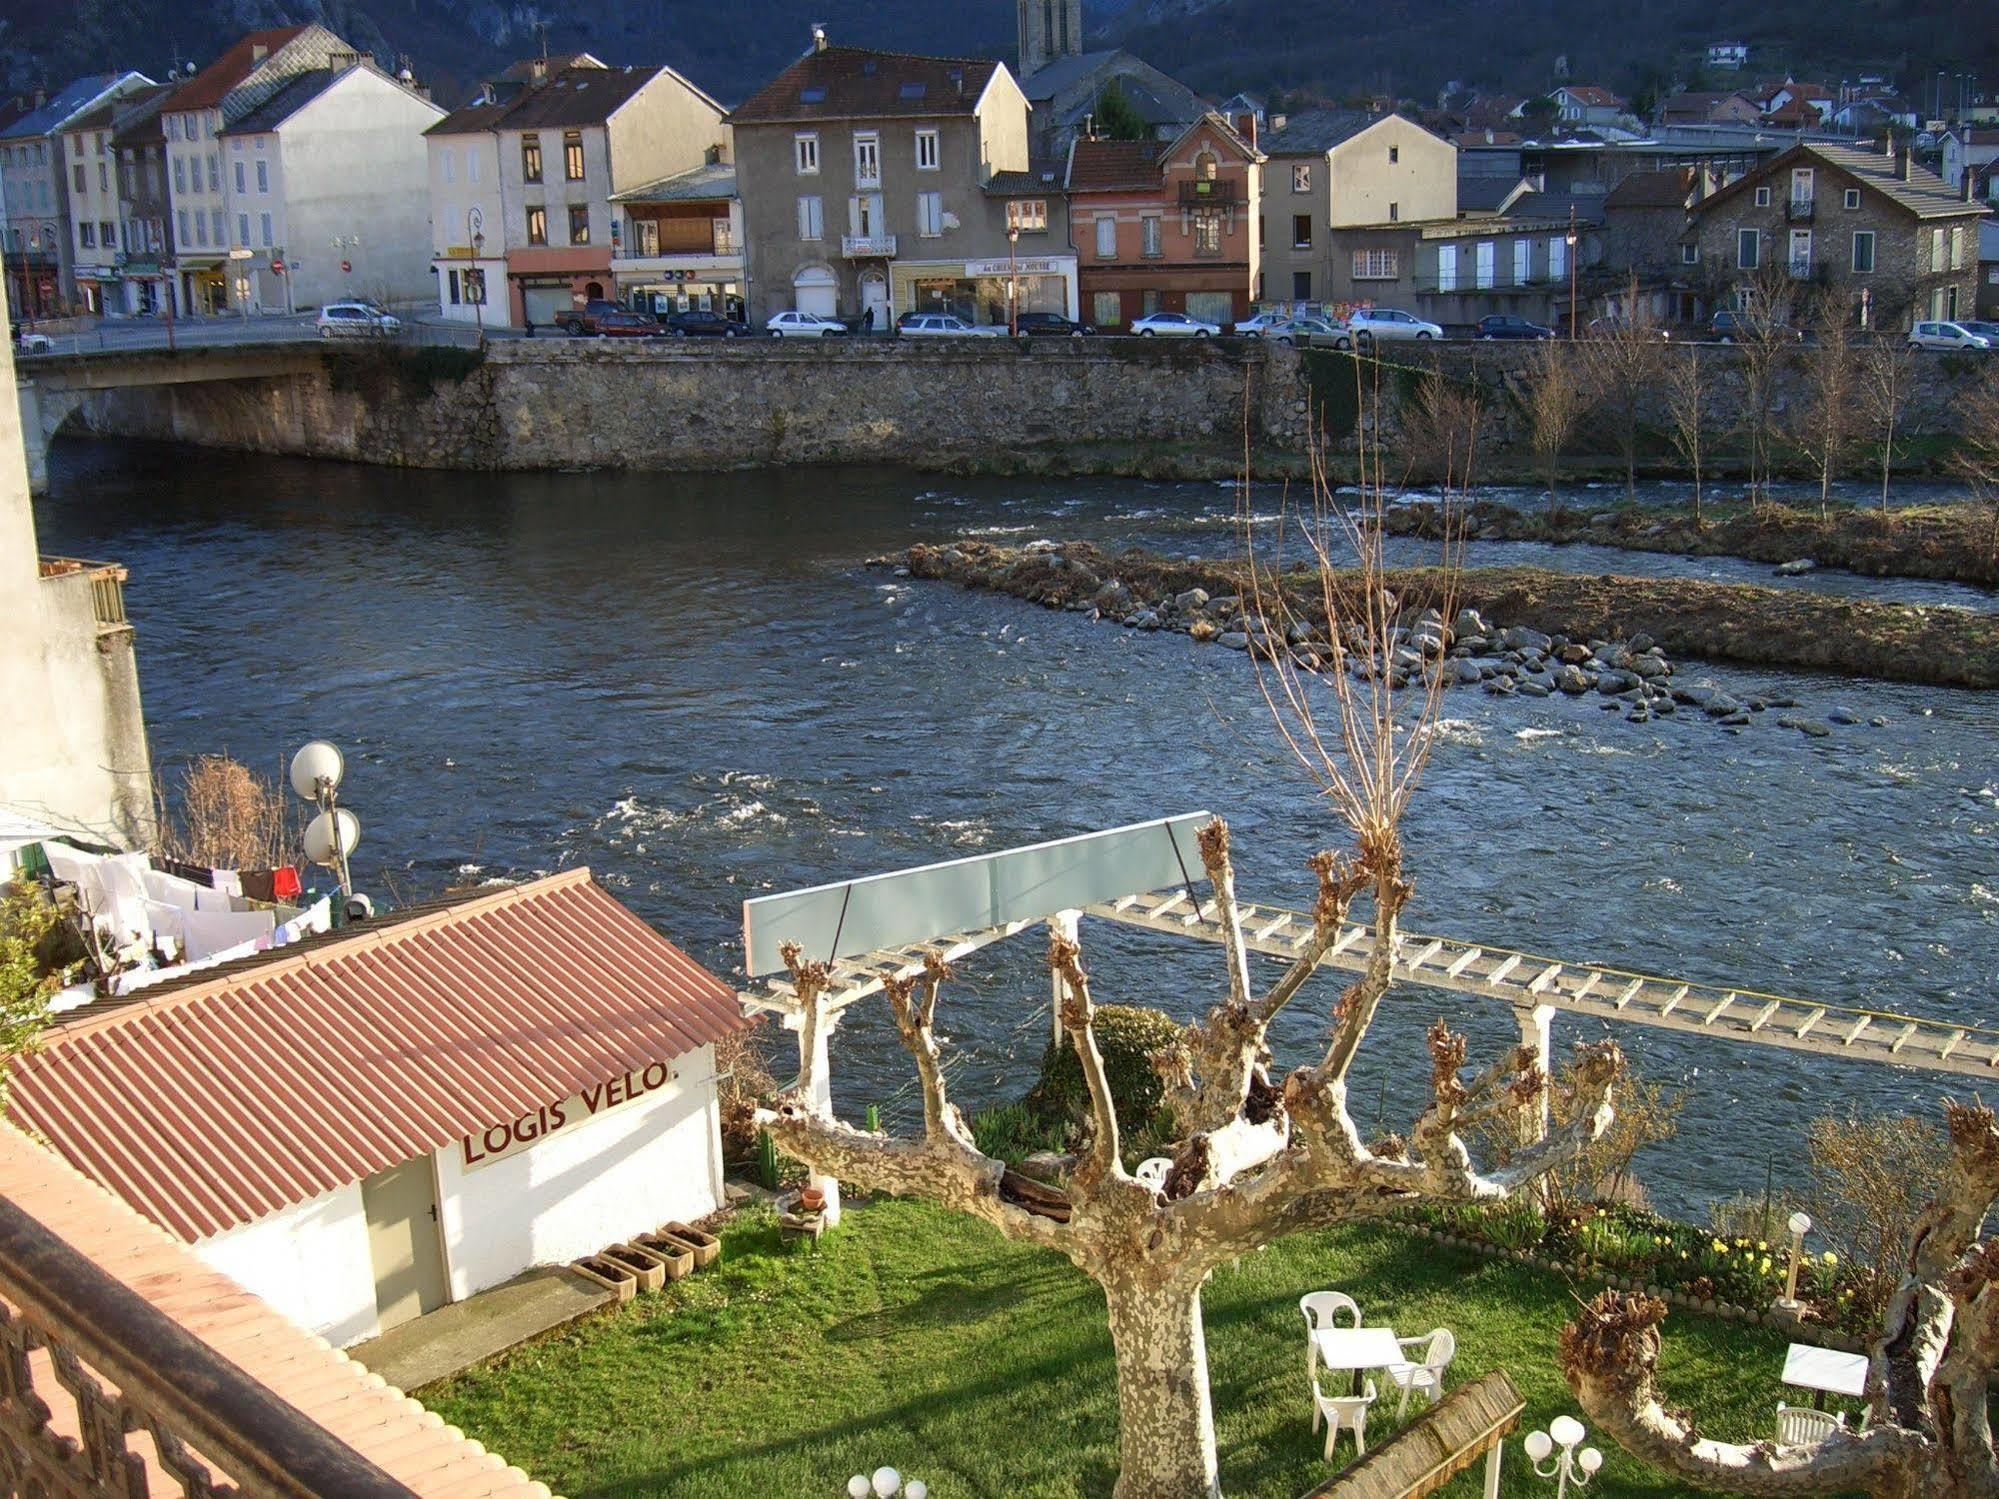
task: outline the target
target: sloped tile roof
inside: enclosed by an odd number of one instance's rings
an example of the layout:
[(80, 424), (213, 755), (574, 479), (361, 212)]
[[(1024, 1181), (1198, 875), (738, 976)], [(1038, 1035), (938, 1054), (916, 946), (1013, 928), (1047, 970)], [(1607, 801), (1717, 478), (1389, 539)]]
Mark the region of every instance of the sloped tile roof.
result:
[(75, 79), (47, 100), (42, 107), (25, 113), (5, 127), (9, 137), (23, 137), (44, 135), (63, 126), (68, 119), (126, 78), (140, 75), (106, 72)]
[(737, 178), (735, 165), (727, 163), (711, 163), (662, 178), (612, 195), (610, 201), (622, 203), (701, 202), (735, 198), (737, 194)]
[(269, 98), (238, 119), (221, 133), (227, 135), (257, 135), (273, 130), (332, 86), (341, 75), (328, 68), (321, 68), (290, 79)]
[(1633, 172), (1618, 183), (1605, 198), (1606, 208), (1685, 208), (1692, 190), (1693, 168), (1670, 168), (1665, 170)]
[(551, 77), (545, 84), (519, 94), (502, 122), (505, 129), (565, 128), (601, 124), (649, 84), (669, 70), (662, 66), (614, 68), (580, 65)]
[(1070, 191), (1155, 186), (1161, 181), (1160, 159), (1168, 147), (1165, 142), (1079, 139), (1075, 143), (1069, 162), (1067, 186)]
[(308, 30), (304, 25), (247, 32), (206, 67), (198, 72), (178, 89), (163, 106), (164, 112), (173, 113), (214, 107), (267, 58)]
[(992, 60), (936, 57), (830, 45), (804, 55), (727, 117), (732, 125), (853, 118), (912, 117), (971, 114), (1000, 65)]
[(195, 974), (183, 981), (66, 1013), (15, 1071), (11, 1111), (73, 1164), (184, 1241), (197, 1241), (433, 1151), (465, 1135), (716, 1040), (744, 1025), (734, 993), (578, 870), (423, 908)]
[(1778, 155), (1759, 169), (1735, 180), (1693, 206), (1696, 213), (1703, 213), (1750, 187), (1775, 181), (1792, 167), (1813, 158), (1874, 190), (1919, 219), (1974, 215), (1986, 212), (1988, 206), (1975, 200), (1967, 203), (1937, 175), (1918, 165), (1912, 165), (1907, 182), (1898, 175), (1898, 160), (1879, 150), (1805, 141)]
[(1289, 115), (1282, 129), (1267, 133), (1260, 142), (1261, 149), (1268, 155), (1322, 154), (1389, 116), (1361, 110), (1337, 109), (1309, 109)]
[[(110, 1194), (10, 1124), (0, 1122), (0, 1191), (10, 1203), (82, 1255), (144, 1305), (161, 1314), (378, 1469), (427, 1499), (547, 1499), (549, 1491), (364, 1369), (195, 1256)], [(152, 1493), (179, 1492), (179, 1486), (159, 1466), (151, 1444), (140, 1443)], [(60, 1425), (75, 1414), (65, 1400), (53, 1417)]]

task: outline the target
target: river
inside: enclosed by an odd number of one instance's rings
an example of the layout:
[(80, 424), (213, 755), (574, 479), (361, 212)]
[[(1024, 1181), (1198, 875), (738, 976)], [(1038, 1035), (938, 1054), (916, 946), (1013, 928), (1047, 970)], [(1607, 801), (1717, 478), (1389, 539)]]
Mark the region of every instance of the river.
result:
[[(1307, 903), (1306, 856), (1337, 833), (1276, 738), (1241, 655), (865, 568), (869, 555), (961, 533), (1129, 541), (1213, 557), (1233, 551), (1234, 498), (1224, 486), (1111, 480), (952, 480), (891, 470), (801, 470), (718, 476), (427, 473), (116, 443), (63, 441), (37, 514), (43, 551), (125, 562), (155, 764), (168, 773), (193, 753), (224, 750), (272, 774), (305, 738), (330, 737), (350, 754), (345, 796), (364, 821), (358, 881), (393, 901), (579, 863), (720, 973), (740, 962), (740, 901), (761, 893), (1203, 808), (1229, 816), (1247, 898)], [(1576, 959), (1925, 1015), (1999, 1023), (1999, 695), (1682, 663), (1734, 692), (1790, 693), (1809, 717), (1842, 707), (1888, 720), (1814, 740), (1764, 721), (1736, 736), (1687, 715), (1634, 726), (1586, 701), (1451, 694), (1440, 744), (1406, 828), (1418, 887), (1408, 926)], [(1680, 1137), (1642, 1164), (1655, 1202), (1678, 1210), (1800, 1170), (1804, 1121), (1845, 1108), (1926, 1108), (1962, 1082), (1626, 1027), (1618, 1036), (1651, 1076), (1694, 1083)], [(1038, 941), (1025, 937), (970, 962), (941, 1007), (962, 1101), (975, 1106), (1023, 1089), (1047, 1034)], [(1477, 1001), (1411, 989), (1390, 1000), (1354, 1086), (1362, 1127), (1407, 1125), (1424, 1075), (1420, 1030), (1446, 1012), (1489, 1048), (1512, 1036), (1510, 1021)], [(1097, 997), (1195, 1013), (1224, 981), (1217, 951), (1085, 923)], [(909, 1069), (880, 1007), (865, 1006), (835, 1037), (835, 1089), (845, 1111), (877, 1100), (907, 1118)], [(1484, 543), (1469, 560), (1767, 581), (1768, 568), (1732, 560)], [(1991, 596), (1954, 585), (1819, 574), (1789, 584), (1988, 609)], [(1281, 1063), (1302, 1059), (1339, 982), (1320, 979), (1274, 1036)], [(1565, 1018), (1557, 1044), (1602, 1030)]]

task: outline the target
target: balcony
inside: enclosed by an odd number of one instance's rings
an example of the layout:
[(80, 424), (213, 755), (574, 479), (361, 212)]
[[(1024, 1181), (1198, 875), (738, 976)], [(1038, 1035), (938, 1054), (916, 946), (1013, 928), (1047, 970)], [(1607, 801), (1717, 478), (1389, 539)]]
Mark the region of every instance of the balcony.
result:
[(58, 557), (39, 558), (39, 578), (72, 589), (88, 588), (91, 614), (101, 635), (129, 628), (122, 591), (129, 572), (123, 565)]
[(1244, 200), (1241, 185), (1233, 181), (1213, 180), (1182, 181), (1179, 186), (1179, 202), (1184, 206), (1209, 205), (1220, 207), (1233, 207), (1241, 205)]
[(1813, 278), (1815, 273), (1813, 261), (1808, 257), (1797, 257), (1789, 260), (1786, 265), (1787, 275), (1794, 280), (1808, 280)]
[(1808, 197), (1789, 199), (1786, 204), (1785, 215), (1787, 222), (1796, 223), (1808, 223), (1814, 221), (1815, 199)]
[(894, 234), (857, 236), (843, 235), (841, 241), (843, 257), (852, 259), (859, 258), (894, 258), (897, 253), (897, 238)]

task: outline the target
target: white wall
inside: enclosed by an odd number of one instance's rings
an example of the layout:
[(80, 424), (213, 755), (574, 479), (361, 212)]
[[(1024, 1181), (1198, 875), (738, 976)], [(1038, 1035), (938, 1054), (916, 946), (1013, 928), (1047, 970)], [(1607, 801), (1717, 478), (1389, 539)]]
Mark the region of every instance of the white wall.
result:
[(368, 1232), (360, 1185), (355, 1183), (194, 1244), (191, 1249), (205, 1263), (227, 1275), (305, 1327), (342, 1348), (379, 1332)]
[[(506, 294), (505, 251), (521, 233), (504, 215), (500, 196), (498, 136), (489, 130), (451, 135), (425, 137), (428, 169), (431, 252), (436, 270), (433, 289), (442, 317), (470, 324), (482, 321), (489, 326), (505, 326), (512, 301)], [(476, 265), (486, 271), (488, 300), (481, 314), (470, 302), (449, 302), (447, 271), (469, 269)], [(469, 250), (468, 210), (477, 207), (483, 222), (485, 257), (476, 263), (462, 252)]]
[(693, 1221), (721, 1205), (722, 1167), (711, 1045), (672, 1061), (673, 1081), (624, 1106), (550, 1134), (522, 1151), (467, 1170), (457, 1143), (437, 1154), (440, 1206), (454, 1300), (504, 1281), (533, 1265), (565, 1262), (671, 1220)]

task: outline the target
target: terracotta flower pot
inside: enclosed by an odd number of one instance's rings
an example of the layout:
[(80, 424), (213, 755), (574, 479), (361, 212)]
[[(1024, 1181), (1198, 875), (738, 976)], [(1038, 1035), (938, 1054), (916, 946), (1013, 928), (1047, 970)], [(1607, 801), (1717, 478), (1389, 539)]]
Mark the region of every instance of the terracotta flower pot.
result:
[(807, 1187), (800, 1193), (799, 1204), (799, 1211), (807, 1214), (822, 1212), (827, 1204), (824, 1190), (816, 1187)]

